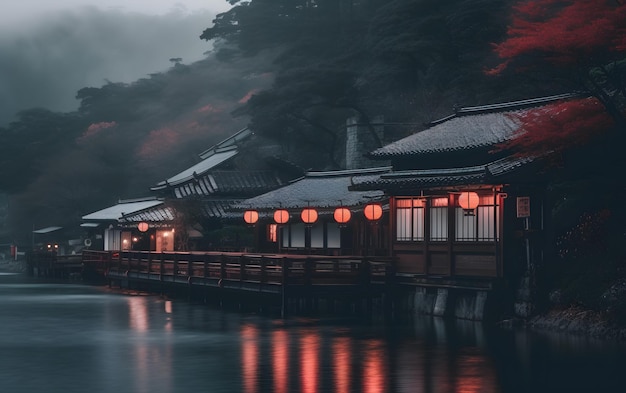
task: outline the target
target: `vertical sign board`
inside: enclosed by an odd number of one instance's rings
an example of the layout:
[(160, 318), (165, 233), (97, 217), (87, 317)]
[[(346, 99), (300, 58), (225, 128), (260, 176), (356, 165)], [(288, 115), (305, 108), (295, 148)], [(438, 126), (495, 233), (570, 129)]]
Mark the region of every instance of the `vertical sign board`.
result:
[(530, 217), (530, 197), (517, 197), (516, 201), (517, 213), (517, 217), (520, 218), (525, 218)]

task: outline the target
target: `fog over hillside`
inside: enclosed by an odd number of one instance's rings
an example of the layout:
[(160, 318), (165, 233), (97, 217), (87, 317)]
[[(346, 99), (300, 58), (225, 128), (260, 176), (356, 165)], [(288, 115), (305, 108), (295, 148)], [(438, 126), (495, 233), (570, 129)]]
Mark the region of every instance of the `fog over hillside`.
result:
[(0, 126), (12, 121), (16, 112), (33, 107), (42, 107), (55, 111), (70, 111), (76, 109), (79, 103), (75, 98), (77, 90), (89, 86), (99, 87), (108, 82), (131, 82), (152, 73), (164, 71), (172, 65), (170, 59), (181, 58), (183, 63), (188, 64), (204, 57), (203, 53), (211, 49), (211, 44), (198, 37), (214, 17), (215, 12), (201, 11), (190, 13), (180, 9), (161, 15), (148, 15), (112, 9), (103, 10), (93, 7), (84, 7), (68, 11), (56, 11), (47, 13), (45, 17), (34, 18), (20, 25), (3, 24), (0, 28)]

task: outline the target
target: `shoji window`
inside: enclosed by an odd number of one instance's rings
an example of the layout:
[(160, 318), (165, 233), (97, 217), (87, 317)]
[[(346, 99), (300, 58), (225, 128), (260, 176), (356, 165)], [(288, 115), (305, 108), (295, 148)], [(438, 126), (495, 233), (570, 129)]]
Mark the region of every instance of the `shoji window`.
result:
[(498, 232), (498, 226), (499, 212), (493, 195), (483, 195), (479, 197), (480, 201), (478, 206), (470, 215), (460, 207), (455, 207), (455, 240), (460, 241), (492, 241), (497, 240)]
[(424, 241), (424, 226), (425, 200), (421, 199), (403, 199), (396, 199), (396, 240), (401, 241)]
[(448, 238), (448, 197), (439, 197), (430, 199), (430, 207), (429, 211), (430, 215), (430, 241), (446, 241)]

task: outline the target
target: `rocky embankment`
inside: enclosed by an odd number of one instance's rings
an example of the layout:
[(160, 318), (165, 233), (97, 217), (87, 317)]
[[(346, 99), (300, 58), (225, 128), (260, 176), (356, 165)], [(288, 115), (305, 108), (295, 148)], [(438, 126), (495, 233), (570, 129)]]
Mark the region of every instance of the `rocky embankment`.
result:
[(527, 327), (532, 330), (538, 331), (570, 334), (601, 339), (626, 341), (626, 327), (617, 325), (616, 323), (611, 321), (603, 314), (596, 311), (586, 310), (575, 307), (552, 310), (544, 314), (533, 317), (527, 323)]

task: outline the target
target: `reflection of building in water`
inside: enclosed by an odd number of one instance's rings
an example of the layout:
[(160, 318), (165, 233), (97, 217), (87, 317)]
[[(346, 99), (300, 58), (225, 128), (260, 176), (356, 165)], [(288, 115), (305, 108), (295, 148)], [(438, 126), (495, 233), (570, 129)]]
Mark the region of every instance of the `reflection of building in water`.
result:
[(291, 328), (275, 327), (266, 333), (253, 325), (244, 325), (241, 331), (241, 368), (243, 392), (271, 391), (275, 393), (332, 391), (337, 393), (360, 392), (385, 392), (391, 390), (401, 392), (441, 392), (472, 393), (496, 391), (498, 386), (494, 364), (483, 352), (480, 345), (475, 342), (470, 346), (462, 346), (451, 352), (443, 337), (438, 337), (432, 342), (402, 342), (370, 337), (356, 337), (348, 332), (338, 332), (317, 327)]

